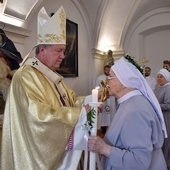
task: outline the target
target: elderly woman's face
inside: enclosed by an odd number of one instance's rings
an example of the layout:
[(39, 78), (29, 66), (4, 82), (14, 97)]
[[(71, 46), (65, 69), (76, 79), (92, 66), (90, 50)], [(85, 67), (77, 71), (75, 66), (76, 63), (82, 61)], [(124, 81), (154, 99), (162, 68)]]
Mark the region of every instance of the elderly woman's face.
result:
[(157, 74), (157, 83), (159, 86), (163, 86), (164, 85), (168, 82), (165, 77), (161, 74)]
[(111, 95), (117, 96), (118, 96), (118, 95), (121, 91), (123, 87), (121, 83), (116, 76), (112, 70), (110, 70), (110, 77), (108, 77), (108, 81), (107, 82), (109, 86), (108, 91), (109, 91), (109, 95), (110, 95), (113, 96)]

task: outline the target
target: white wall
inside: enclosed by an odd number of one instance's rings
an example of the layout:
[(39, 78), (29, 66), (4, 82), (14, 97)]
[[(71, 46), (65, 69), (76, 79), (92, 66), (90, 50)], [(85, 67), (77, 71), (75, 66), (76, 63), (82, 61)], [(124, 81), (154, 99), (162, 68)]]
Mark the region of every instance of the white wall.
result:
[(163, 64), (163, 60), (170, 60), (170, 29), (164, 30), (160, 28), (160, 30), (159, 31), (149, 35), (144, 38), (144, 53), (147, 58), (150, 61), (146, 65), (150, 66), (152, 69), (152, 75), (156, 77), (157, 72), (162, 68)]
[[(163, 60), (170, 60), (170, 45), (169, 47), (170, 41), (170, 24), (169, 20), (170, 16), (170, 8), (159, 8), (161, 9), (154, 10), (147, 13), (143, 16), (132, 26), (131, 27), (130, 31), (127, 32), (127, 34), (126, 38), (124, 42), (124, 48), (126, 52), (135, 57), (136, 61), (140, 62), (142, 58), (143, 57), (144, 57), (150, 61), (144, 65), (149, 66), (150, 66), (152, 70), (152, 75), (156, 77), (157, 72), (162, 68), (162, 64)], [(143, 65), (145, 64), (141, 63), (139, 64)]]

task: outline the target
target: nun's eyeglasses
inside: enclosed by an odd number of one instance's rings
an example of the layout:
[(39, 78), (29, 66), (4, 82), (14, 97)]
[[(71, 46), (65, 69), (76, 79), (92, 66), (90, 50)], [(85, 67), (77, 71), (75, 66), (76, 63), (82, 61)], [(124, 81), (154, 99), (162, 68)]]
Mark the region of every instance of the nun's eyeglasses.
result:
[(107, 79), (109, 81), (113, 79), (117, 79), (117, 77), (115, 76), (108, 76)]

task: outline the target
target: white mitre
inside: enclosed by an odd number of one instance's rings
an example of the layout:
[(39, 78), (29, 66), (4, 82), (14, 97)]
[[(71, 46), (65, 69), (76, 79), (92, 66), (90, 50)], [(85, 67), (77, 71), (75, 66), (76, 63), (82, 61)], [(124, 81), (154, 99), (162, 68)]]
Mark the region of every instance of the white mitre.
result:
[(61, 6), (55, 14), (51, 17), (49, 17), (44, 7), (42, 7), (38, 14), (37, 21), (37, 28), (38, 26), (37, 33), (37, 44), (31, 50), (24, 58), (22, 62), (21, 64), (20, 62), (20, 66), (24, 65), (24, 64), (28, 58), (31, 58), (30, 54), (36, 47), (38, 45), (41, 44), (51, 45), (56, 44), (62, 44), (66, 45), (66, 16), (64, 8)]
[(66, 44), (66, 16), (64, 8), (61, 6), (55, 14), (51, 17), (49, 17), (44, 7), (42, 7), (38, 14), (38, 31), (37, 44)]

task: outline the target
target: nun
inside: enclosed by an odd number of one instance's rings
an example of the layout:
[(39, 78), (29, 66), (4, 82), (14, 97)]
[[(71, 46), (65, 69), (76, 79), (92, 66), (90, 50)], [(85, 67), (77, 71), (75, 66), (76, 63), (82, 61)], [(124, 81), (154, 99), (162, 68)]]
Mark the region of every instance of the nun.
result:
[(89, 151), (101, 154), (101, 169), (106, 170), (165, 170), (167, 169), (163, 153), (161, 149), (165, 138), (167, 134), (165, 125), (164, 120), (160, 106), (152, 90), (146, 81), (142, 73), (141, 74), (142, 70), (138, 64), (128, 55), (127, 55), (114, 62), (116, 63), (110, 69), (110, 76), (108, 79), (108, 86), (109, 94), (115, 96), (118, 102), (118, 107), (115, 115), (103, 139), (97, 136), (90, 136), (88, 140), (88, 145)]
[(170, 169), (170, 122), (170, 88), (170, 74), (168, 70), (163, 68), (162, 69), (161, 68), (157, 74), (157, 82), (158, 86), (155, 91), (155, 94), (160, 104), (161, 109), (163, 113), (163, 115), (165, 122), (168, 136), (165, 140), (162, 148), (165, 158), (168, 169)]

